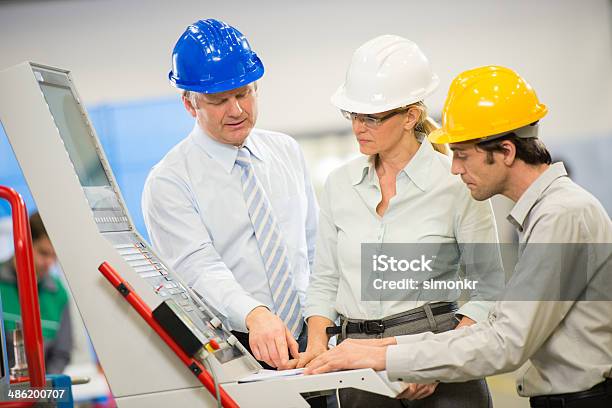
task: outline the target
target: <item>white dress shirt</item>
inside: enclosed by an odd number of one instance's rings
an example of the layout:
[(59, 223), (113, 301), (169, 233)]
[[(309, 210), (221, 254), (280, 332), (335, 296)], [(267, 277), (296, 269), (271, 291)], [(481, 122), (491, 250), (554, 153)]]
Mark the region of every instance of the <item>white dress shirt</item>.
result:
[[(231, 329), (246, 332), (245, 319), (247, 314), (257, 306), (265, 306), (275, 312), (267, 276), (243, 194), (240, 169), (235, 163), (238, 151), (236, 147), (218, 142), (206, 135), (197, 124), (190, 135), (171, 150), (151, 171), (145, 183), (142, 200), (144, 220), (153, 246), (162, 258), (201, 296), (225, 318)], [(301, 304), (305, 305), (305, 295), (313, 259), (318, 211), (316, 200), (300, 147), (295, 140), (284, 134), (253, 128), (245, 143), (251, 152), (254, 171), (267, 195), (288, 249), (288, 255)]]
[[(503, 300), (496, 303), (488, 320), (462, 329), (436, 335), (429, 333), (396, 337), (398, 345), (388, 347), (386, 358), (387, 374), (391, 380), (426, 383), (436, 380), (447, 382), (465, 381), (490, 375), (516, 370), (529, 360), (517, 379), (517, 391), (522, 397), (576, 392), (586, 390), (612, 376), (612, 302), (610, 302), (612, 281), (612, 222), (599, 202), (590, 194), (569, 179), (562, 163), (556, 163), (543, 173), (525, 192), (516, 203), (507, 219), (517, 227), (522, 251), (514, 273), (507, 287), (510, 296), (516, 298), (517, 293), (530, 285), (536, 285), (544, 298), (550, 298), (549, 293), (569, 278), (578, 293), (587, 293), (587, 298), (599, 300), (527, 301)], [(588, 262), (581, 262), (584, 246), (562, 246), (569, 251), (553, 258), (541, 249), (541, 243), (595, 243), (588, 248)]]
[[(332, 172), (328, 178), (320, 201), (321, 209), (315, 264), (307, 296), (306, 317), (318, 315), (335, 321), (339, 314), (356, 319), (378, 319), (424, 305), (420, 292), (407, 293), (409, 300), (362, 301), (361, 288), (362, 277), (361, 252), (361, 243), (444, 243), (453, 245), (459, 242), (496, 244), (498, 240), (493, 212), (489, 201), (479, 202), (472, 199), (468, 190), (457, 176), (450, 175), (450, 158), (435, 151), (429, 141), (421, 136), (422, 143), (414, 156), (402, 171), (397, 175), (396, 194), (391, 200), (383, 218), (377, 214), (376, 209), (382, 198), (378, 177), (372, 164), (365, 155), (351, 161)], [(486, 319), (493, 302), (471, 301), (461, 307), (459, 313), (478, 321)], [(503, 280), (503, 267), (498, 250), (487, 262), (481, 262), (479, 267)], [(456, 265), (452, 273), (457, 273), (460, 265)], [(461, 293), (455, 292), (456, 298), (443, 300), (456, 300)], [(493, 299), (483, 295), (480, 299)]]

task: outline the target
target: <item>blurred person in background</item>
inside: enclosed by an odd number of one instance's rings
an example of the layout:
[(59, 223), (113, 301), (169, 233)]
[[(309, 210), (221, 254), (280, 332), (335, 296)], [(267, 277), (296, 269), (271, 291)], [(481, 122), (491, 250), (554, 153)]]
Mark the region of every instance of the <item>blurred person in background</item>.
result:
[[(73, 345), (72, 330), (67, 291), (59, 278), (50, 273), (51, 268), (56, 265), (57, 259), (53, 246), (47, 234), (39, 213), (33, 213), (29, 220), (32, 238), (33, 260), (37, 279), (42, 331), (44, 342), (44, 351), (46, 372), (50, 374), (61, 374), (70, 361)], [(21, 323), (21, 312), (18, 292), (15, 261), (14, 257), (0, 264), (0, 292), (4, 324), (7, 337), (7, 350), (9, 367), (14, 366), (13, 339), (11, 333), (15, 328), (17, 323)]]
[[(423, 100), (435, 90), (439, 81), (425, 56), (416, 44), (400, 36), (384, 35), (367, 42), (357, 49), (347, 72), (345, 82), (332, 97), (332, 101), (351, 122), (362, 156), (347, 163), (329, 175), (321, 199), (320, 221), (314, 268), (307, 294), (308, 347), (295, 363), (297, 367), (308, 366), (311, 360), (328, 350), (328, 335), (338, 335), (338, 343), (354, 338), (367, 339), (430, 331), (438, 333), (470, 325), (486, 319), (492, 303), (478, 299), (478, 293), (459, 309), (457, 304), (458, 292), (437, 301), (423, 301), (419, 290), (408, 290), (402, 300), (363, 301), (362, 294), (361, 244), (366, 243), (397, 243), (421, 245), (444, 243), (453, 248), (454, 263), (441, 273), (456, 278), (460, 267), (461, 248), (456, 243), (490, 243), (496, 246), (498, 240), (492, 207), (488, 201), (479, 202), (473, 199), (459, 178), (450, 174), (450, 162), (444, 145), (431, 145), (426, 135), (437, 127), (429, 117)], [(478, 379), (458, 384), (410, 384), (403, 397), (415, 404), (363, 391), (348, 389), (339, 391), (341, 405), (353, 407), (491, 407), (491, 400), (485, 379)], [(480, 273), (503, 274), (499, 252), (480, 262)], [(339, 317), (339, 327), (333, 324)]]

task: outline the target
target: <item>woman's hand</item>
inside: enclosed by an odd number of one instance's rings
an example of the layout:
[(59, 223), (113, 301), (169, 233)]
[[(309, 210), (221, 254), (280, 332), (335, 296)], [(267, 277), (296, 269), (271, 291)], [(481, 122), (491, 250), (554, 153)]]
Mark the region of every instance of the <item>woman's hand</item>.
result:
[(421, 384), (410, 383), (405, 390), (396, 397), (396, 398), (400, 399), (417, 400), (425, 398), (431, 395), (435, 390), (438, 384), (439, 383)]
[(309, 317), (307, 321), (308, 331), (308, 343), (305, 352), (300, 353), (296, 358), (289, 360), (288, 363), (280, 367), (280, 369), (287, 369), (302, 368), (315, 358), (328, 350), (328, 337), (326, 333), (326, 328), (333, 326), (334, 323), (329, 319), (322, 316), (314, 315)]
[(288, 369), (299, 368), (303, 368), (307, 366), (311, 361), (328, 350), (327, 345), (317, 344), (311, 344), (309, 343), (307, 347), (305, 352), (299, 353), (299, 357), (295, 359), (290, 360), (287, 366), (282, 368)]
[(466, 316), (462, 316), (462, 317), (455, 329), (458, 329), (462, 327), (470, 326), (476, 323), (475, 321), (470, 318)]

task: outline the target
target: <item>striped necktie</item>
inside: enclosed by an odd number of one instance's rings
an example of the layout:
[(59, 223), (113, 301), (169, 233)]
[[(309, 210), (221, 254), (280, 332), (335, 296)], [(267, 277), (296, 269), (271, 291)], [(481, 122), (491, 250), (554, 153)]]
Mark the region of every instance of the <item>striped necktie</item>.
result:
[(261, 253), (269, 283), (276, 313), (287, 326), (296, 339), (300, 334), (303, 322), (299, 298), (294, 282), (289, 261), (287, 248), (283, 240), (269, 201), (253, 170), (250, 151), (245, 147), (238, 149), (236, 163), (241, 169), (241, 177), (244, 196), (258, 245)]

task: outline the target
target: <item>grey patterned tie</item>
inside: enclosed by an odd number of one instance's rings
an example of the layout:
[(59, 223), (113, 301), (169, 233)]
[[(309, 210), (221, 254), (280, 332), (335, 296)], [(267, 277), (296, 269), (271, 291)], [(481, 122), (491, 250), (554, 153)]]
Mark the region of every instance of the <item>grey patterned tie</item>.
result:
[(298, 337), (302, 329), (303, 322), (299, 298), (294, 282), (288, 257), (287, 248), (283, 240), (268, 199), (254, 172), (251, 161), (251, 156), (247, 147), (239, 148), (236, 163), (242, 170), (241, 177), (244, 195), (249, 214), (254, 230), (255, 235), (264, 263), (277, 315), (281, 318), (292, 333), (294, 338)]

